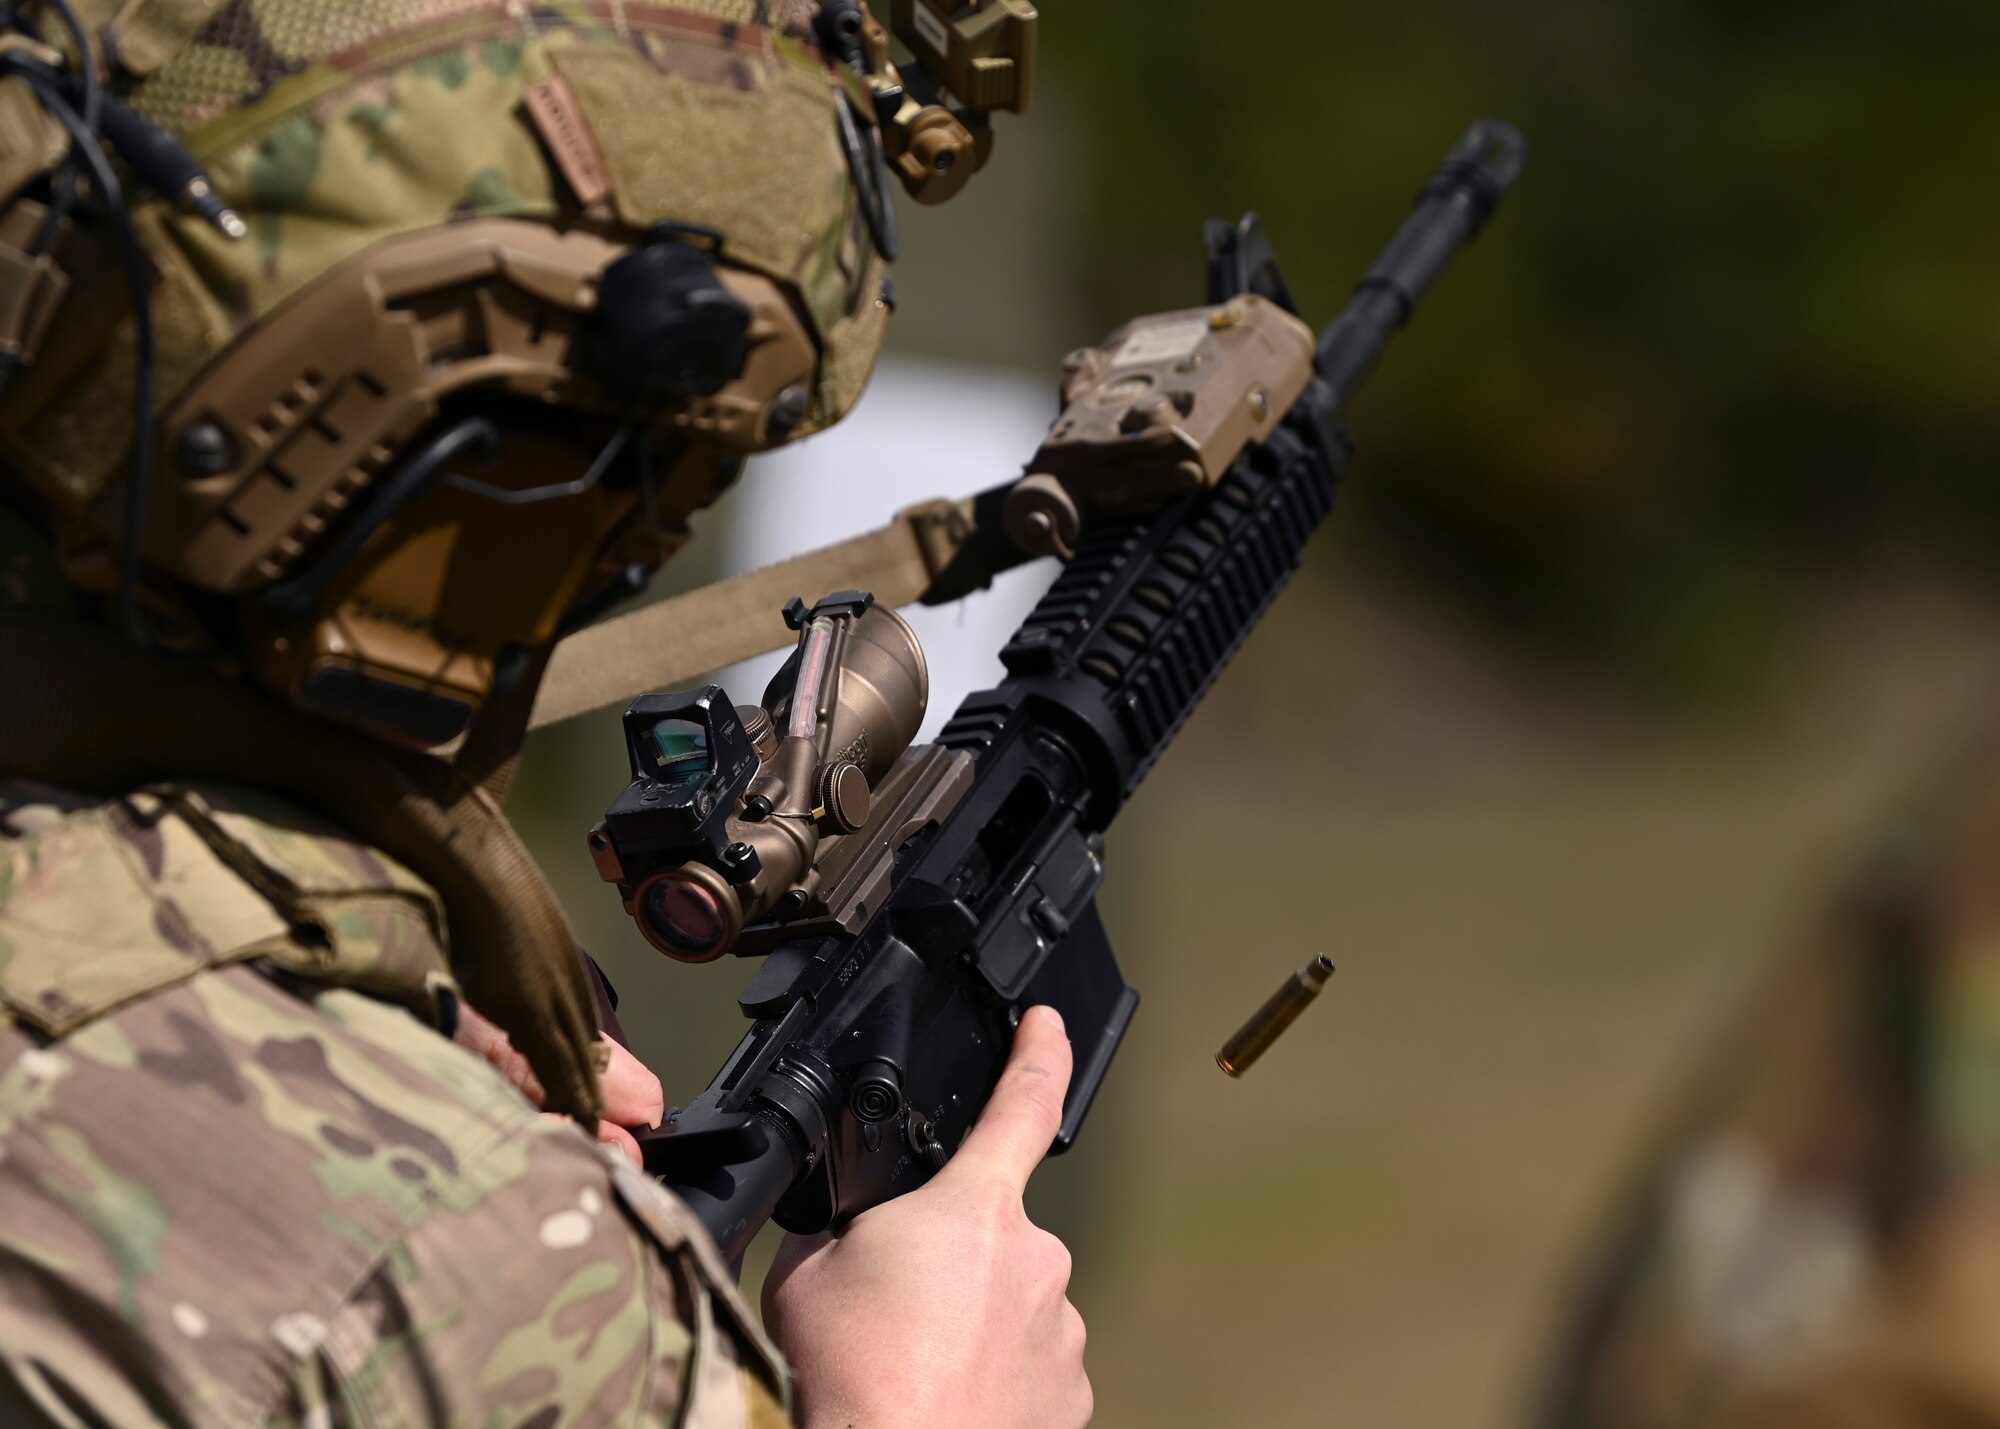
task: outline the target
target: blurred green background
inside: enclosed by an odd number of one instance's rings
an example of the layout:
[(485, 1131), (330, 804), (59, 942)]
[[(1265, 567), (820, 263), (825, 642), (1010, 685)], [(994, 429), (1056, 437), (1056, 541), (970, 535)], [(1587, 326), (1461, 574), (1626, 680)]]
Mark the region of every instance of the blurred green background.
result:
[[(1079, 1152), (1041, 1174), (1033, 1209), (1073, 1245), (1103, 1425), (1500, 1425), (1521, 1419), (1596, 1227), (1707, 1038), (1897, 795), (1980, 716), (1997, 671), (1990, 554), (2000, 518), (1992, 376), (2000, 367), (1999, 8), (1979, 4), (1684, 0), (1640, 6), (1412, 0), (1396, 5), (1099, 0), (1046, 7), (1035, 111), (1001, 123), (994, 163), (950, 206), (907, 205), (892, 352), (1045, 372), (1131, 315), (1200, 301), (1199, 222), (1255, 208), (1308, 315), (1329, 319), (1464, 123), (1489, 113), (1520, 125), (1535, 148), (1528, 174), (1489, 233), (1459, 261), (1354, 405), (1355, 475), (1306, 569), (1111, 835), (1107, 922), (1144, 1004)], [(697, 1091), (738, 1036), (741, 965), (670, 967), (645, 952), (583, 857), (583, 834), (626, 777), (613, 717), (538, 735), (514, 807), (628, 1003), (628, 1025), (678, 1101)], [(1289, 969), (1323, 950), (1341, 966), (1329, 996), (1240, 1084), (1215, 1072), (1213, 1048)], [(699, 541), (670, 577), (682, 589), (714, 570)]]

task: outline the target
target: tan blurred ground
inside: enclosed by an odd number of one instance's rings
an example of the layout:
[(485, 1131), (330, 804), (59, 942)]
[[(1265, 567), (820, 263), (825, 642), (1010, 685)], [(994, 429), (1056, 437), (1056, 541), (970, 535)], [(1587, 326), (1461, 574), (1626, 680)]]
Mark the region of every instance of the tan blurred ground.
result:
[[(1111, 1130), (1097, 1194), (1123, 1211), (1103, 1218), (1082, 1287), (1105, 1426), (1263, 1424), (1473, 1427), (1516, 1421), (1586, 1243), (1711, 1029), (1889, 804), (1938, 758), (1991, 686), (1998, 646), (1944, 608), (1909, 598), (1827, 620), (1782, 698), (1750, 720), (1696, 734), (1665, 732), (1634, 711), (1594, 710), (1404, 605), (1379, 598), (1284, 602), (1137, 802), (1114, 848), (1111, 926), (1147, 1000), (1100, 1112)], [(1321, 950), (1341, 967), (1330, 993), (1243, 1083), (1228, 1082), (1207, 1060), (1221, 1037), (1292, 965)], [(1206, 849), (1184, 840), (1177, 810), (1202, 809), (1215, 831)]]
[[(1516, 1422), (1581, 1253), (1705, 1037), (1898, 795), (1936, 762), (2000, 678), (2000, 640), (1948, 604), (1906, 595), (1824, 615), (1767, 706), (1691, 726), (1596, 700), (1524, 659), (1501, 655), (1401, 592), (1318, 585), (1287, 595), (1113, 831), (1107, 921), (1143, 1006), (1078, 1154), (1044, 1172), (1036, 1210), (1073, 1240), (1103, 1425), (1359, 1425), (1451, 1429)], [(730, 1003), (747, 967), (670, 968), (639, 949), (581, 857), (581, 833), (623, 780), (616, 738), (602, 725), (536, 747), (537, 841), (627, 997), (628, 1021), (679, 1101), (698, 1089), (743, 1027)], [(1227, 1081), (1210, 1061), (1216, 1044), (1294, 965), (1321, 950), (1341, 969), (1326, 997), (1244, 1082)]]

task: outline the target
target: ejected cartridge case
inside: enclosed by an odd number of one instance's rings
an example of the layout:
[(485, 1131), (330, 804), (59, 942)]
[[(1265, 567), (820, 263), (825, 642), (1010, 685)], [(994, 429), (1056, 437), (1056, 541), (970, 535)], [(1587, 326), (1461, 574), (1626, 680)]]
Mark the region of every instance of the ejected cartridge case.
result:
[(1321, 955), (1292, 975), (1248, 1020), (1224, 1045), (1216, 1056), (1217, 1065), (1231, 1077), (1240, 1077), (1277, 1039), (1318, 995), (1334, 970), (1334, 963)]

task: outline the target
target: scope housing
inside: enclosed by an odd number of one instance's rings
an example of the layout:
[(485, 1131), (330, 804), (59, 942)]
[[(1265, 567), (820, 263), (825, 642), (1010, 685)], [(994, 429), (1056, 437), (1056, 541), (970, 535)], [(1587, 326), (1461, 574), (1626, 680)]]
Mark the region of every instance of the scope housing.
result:
[(747, 927), (762, 924), (758, 951), (796, 922), (826, 915), (819, 861), (840, 841), (867, 828), (875, 793), (908, 748), (927, 708), (928, 673), (920, 645), (902, 618), (864, 593), (839, 592), (809, 607), (795, 598), (784, 615), (800, 636), (792, 656), (767, 687), (761, 705), (734, 707), (719, 686), (639, 698), (623, 716), (631, 781), (587, 839), (600, 876), (618, 885), (626, 910), (651, 946), (678, 962), (709, 962), (732, 950)]

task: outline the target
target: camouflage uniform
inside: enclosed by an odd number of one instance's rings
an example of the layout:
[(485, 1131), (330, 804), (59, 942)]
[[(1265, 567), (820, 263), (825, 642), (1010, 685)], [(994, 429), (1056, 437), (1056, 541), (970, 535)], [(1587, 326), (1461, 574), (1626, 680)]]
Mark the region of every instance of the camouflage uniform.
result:
[(431, 1424), (780, 1426), (782, 1369), (690, 1215), (635, 1168), (602, 1154), (572, 1125), (539, 1115), (486, 1064), (440, 1035), (456, 1007), (437, 898), (406, 870), (274, 800), (221, 786), (161, 787), (102, 803), (16, 783), (0, 789), (0, 1421), (87, 1425)]
[[(84, 540), (57, 572), (45, 543), (16, 543), (0, 517), (0, 917), (0, 1421), (66, 1424), (782, 1424), (784, 1372), (692, 1217), (642, 1175), (534, 1108), (448, 1035), (461, 982), (535, 1064), (553, 1105), (587, 1117), (596, 1097), (588, 1011), (566, 922), (487, 795), (507, 763), (467, 772), (282, 710), (242, 682), (206, 689), (139, 655), (79, 686), (85, 629), (10, 624), (8, 606), (63, 607), (69, 584), (101, 594)], [(813, 0), (102, 0), (74, 0), (131, 106), (179, 133), (250, 229), (239, 244), (159, 201), (133, 214), (151, 272), (161, 408), (340, 265), (399, 240), (475, 219), (642, 235), (665, 221), (724, 233), (730, 260), (784, 285), (810, 319), (818, 365), (795, 435), (836, 420), (865, 384), (889, 313), (883, 280), (832, 118), (854, 82), (807, 48)], [(101, 516), (131, 444), (133, 322), (85, 242), (61, 324), (0, 400), (0, 460), (70, 536)], [(603, 171), (586, 194), (527, 99), (534, 86), (560, 86)], [(712, 486), (685, 496), (668, 481), (656, 516), (665, 550)], [(273, 559), (294, 560), (354, 496), (340, 488)], [(63, 723), (113, 720), (110, 734), (70, 740)], [(270, 440), (290, 409), (252, 432)], [(377, 782), (346, 788), (350, 765)]]
[(1950, 778), (1913, 806), (1811, 938), (1762, 992), (1669, 1136), (1610, 1241), (1540, 1422), (1554, 1429), (1840, 1426), (1844, 1429), (2000, 1426), (2000, 898), (1993, 871), (2000, 840), (2000, 744), (1992, 743), (1955, 763)]

